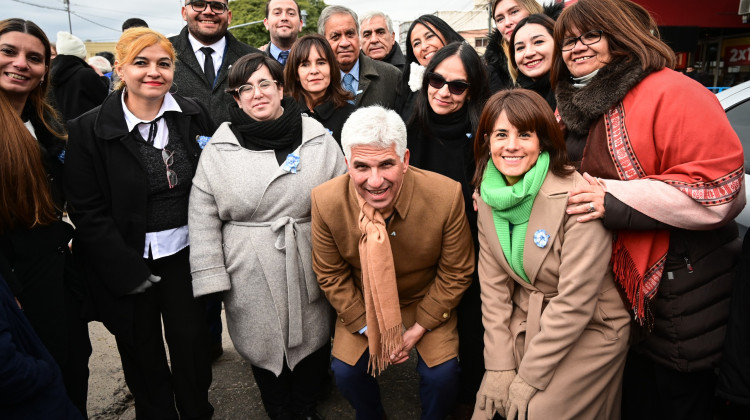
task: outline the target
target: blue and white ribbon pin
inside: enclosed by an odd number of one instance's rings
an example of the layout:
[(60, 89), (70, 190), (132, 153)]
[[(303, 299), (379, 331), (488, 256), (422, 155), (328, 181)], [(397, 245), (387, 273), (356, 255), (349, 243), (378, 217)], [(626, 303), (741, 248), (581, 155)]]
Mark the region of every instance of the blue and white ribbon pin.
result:
[(538, 229), (534, 234), (533, 240), (536, 245), (541, 248), (545, 248), (548, 243), (550, 236), (544, 229)]
[(281, 168), (285, 171), (295, 174), (297, 173), (297, 168), (300, 160), (299, 156), (293, 153), (289, 153), (287, 157)]

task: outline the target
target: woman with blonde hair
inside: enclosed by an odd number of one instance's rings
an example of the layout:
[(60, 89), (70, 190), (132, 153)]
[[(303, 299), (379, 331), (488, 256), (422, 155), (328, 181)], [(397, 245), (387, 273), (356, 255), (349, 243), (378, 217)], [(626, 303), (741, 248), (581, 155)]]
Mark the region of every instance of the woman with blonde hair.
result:
[[(215, 127), (204, 105), (169, 92), (174, 74), (175, 51), (167, 38), (149, 28), (133, 28), (124, 32), (116, 46), (115, 70), (121, 79), (116, 90), (101, 105), (69, 123), (70, 138), (65, 173), (70, 215), (77, 228), (79, 251), (88, 262), (87, 279), (96, 316), (115, 335), (127, 384), (135, 398), (136, 416), (142, 418), (176, 419), (181, 418), (210, 418), (214, 412), (208, 398), (211, 374), (203, 300), (193, 298), (189, 263), (188, 216), (188, 198), (201, 149), (197, 139), (211, 134)], [(164, 346), (164, 336), (169, 349), (169, 364)]]
[(734, 218), (745, 205), (743, 149), (716, 96), (695, 81), (672, 70), (675, 62), (674, 51), (660, 39), (657, 25), (644, 8), (628, 0), (580, 0), (563, 11), (555, 27), (555, 41), (561, 50), (554, 62), (550, 81), (556, 87), (557, 107), (565, 127), (568, 155), (589, 183), (570, 191), (568, 212), (584, 223), (601, 223), (616, 234), (611, 257), (615, 277), (634, 316), (636, 328), (625, 370), (623, 397), (624, 418), (711, 418), (716, 377), (714, 371), (721, 357), (728, 316), (733, 270), (739, 258), (740, 242)]
[(44, 32), (33, 22), (15, 18), (0, 21), (0, 147), (0, 265), (0, 269), (34, 329), (61, 369), (68, 397), (85, 417), (88, 385), (88, 358), (91, 352), (87, 326), (82, 312), (85, 289), (80, 279), (72, 274), (72, 256), (68, 245), (73, 236), (73, 228), (62, 220), (65, 203), (62, 185), (66, 135), (55, 111), (46, 100), (49, 87), (50, 44)]

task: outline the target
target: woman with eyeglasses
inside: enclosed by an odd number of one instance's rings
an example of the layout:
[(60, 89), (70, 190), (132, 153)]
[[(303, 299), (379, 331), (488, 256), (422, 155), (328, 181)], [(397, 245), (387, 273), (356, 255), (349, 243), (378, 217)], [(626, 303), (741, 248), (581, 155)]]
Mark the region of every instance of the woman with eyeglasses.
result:
[(454, 30), (442, 19), (433, 15), (423, 15), (412, 22), (407, 33), (406, 60), (403, 73), (401, 90), (402, 94), (401, 102), (399, 106), (399, 113), (404, 121), (408, 122), (414, 111), (415, 102), (423, 83), (425, 68), (429, 63), (435, 53), (450, 43), (464, 41), (463, 37)]
[[(460, 183), (463, 189), (466, 213), (476, 245), (476, 213), (474, 209), (472, 195), (474, 188), (471, 183), (474, 170), (474, 161), (472, 153), (472, 141), (487, 93), (487, 77), (481, 59), (472, 47), (464, 42), (455, 42), (447, 45), (434, 53), (426, 67), (423, 81), (416, 97), (414, 112), (407, 125), (407, 145), (410, 152), (410, 165), (442, 174)], [(458, 307), (459, 357), (461, 369), (461, 384), (456, 415), (461, 415), (460, 411), (471, 412), (484, 369), (482, 354), (482, 330), (478, 283), (476, 279), (465, 293)]]
[(533, 14), (519, 22), (513, 31), (509, 43), (511, 51), (510, 59), (511, 67), (517, 71), (516, 85), (520, 87), (534, 91), (545, 99), (553, 111), (556, 109), (555, 93), (550, 84), (550, 72), (555, 54), (555, 47), (553, 35), (555, 21), (543, 14)]
[(348, 101), (353, 99), (350, 93), (343, 89), (340, 82), (341, 76), (333, 51), (325, 37), (317, 34), (308, 34), (298, 39), (293, 45), (284, 71), (286, 94), (297, 100), (302, 112), (320, 122), (329, 132), (340, 145), (341, 130), (343, 125), (351, 113), (355, 111), (356, 107)]
[[(92, 305), (97, 317), (115, 337), (127, 384), (134, 397), (137, 417), (167, 419), (186, 418), (209, 419), (214, 412), (207, 395), (212, 376), (209, 354), (204, 302), (193, 297), (189, 264), (190, 242), (188, 236), (188, 197), (201, 150), (197, 138), (210, 135), (215, 127), (205, 107), (194, 101), (169, 92), (174, 74), (175, 51), (167, 38), (149, 28), (133, 28), (125, 31), (115, 47), (116, 57), (115, 70), (121, 79), (115, 91), (98, 107), (69, 123), (69, 144), (65, 168), (65, 189), (69, 199), (69, 212), (77, 230), (77, 250), (86, 261)], [(169, 352), (169, 364), (164, 345), (165, 337)]]
[(500, 90), (510, 88), (516, 84), (519, 70), (510, 64), (514, 54), (514, 47), (510, 43), (513, 32), (519, 22), (532, 14), (544, 14), (553, 19), (557, 19), (565, 4), (552, 2), (544, 6), (535, 0), (492, 0), (492, 18), (495, 23), (495, 27), (484, 55), (484, 59), (487, 64), (490, 92), (494, 93)]
[(621, 380), (628, 346), (630, 316), (623, 306), (609, 266), (612, 236), (599, 221), (581, 225), (574, 215), (566, 214), (568, 190), (587, 183), (568, 162), (563, 135), (553, 113), (541, 96), (524, 88), (500, 91), (490, 98), (481, 116), (474, 147), (477, 164), (474, 180), (482, 198), (478, 199), (479, 255), (479, 272), (485, 339), (486, 370), (473, 418), (491, 420), (497, 412), (506, 419), (596, 419), (620, 419)]
[(283, 96), (283, 69), (277, 61), (263, 53), (248, 54), (235, 62), (228, 76), (228, 89), (239, 106), (232, 110), (230, 121), (221, 125), (202, 154), (190, 197), (189, 228), (194, 244), (190, 252), (194, 295), (222, 293), (230, 336), (238, 352), (249, 361), (267, 414), (273, 419), (319, 418), (316, 412), (316, 396), (328, 374), (330, 359), (331, 308), (321, 291), (312, 268), (310, 213), (312, 188), (345, 172), (346, 168), (342, 151), (334, 139), (320, 123), (302, 113), (295, 99)]
[(565, 9), (555, 27), (555, 42), (561, 49), (553, 65), (551, 80), (556, 87), (558, 112), (565, 126), (568, 155), (590, 184), (570, 191), (568, 212), (583, 223), (600, 222), (616, 233), (611, 260), (615, 276), (634, 316), (636, 330), (625, 370), (623, 408), (624, 418), (711, 418), (715, 383), (714, 369), (721, 356), (728, 314), (733, 270), (741, 250), (734, 218), (745, 205), (742, 147), (715, 95), (695, 81), (671, 70), (675, 63), (674, 53), (659, 37), (657, 25), (644, 8), (628, 0), (581, 0)]
[[(57, 113), (47, 100), (50, 83), (51, 44), (41, 28), (31, 21), (14, 18), (0, 20), (0, 273), (6, 280), (18, 304), (41, 341), (28, 341), (15, 349), (9, 338), (19, 331), (0, 331), (3, 350), (0, 379), (0, 418), (85, 418), (88, 384), (88, 361), (91, 351), (87, 325), (84, 316), (85, 287), (80, 277), (75, 275), (69, 244), (74, 235), (73, 228), (62, 220), (65, 204), (63, 189), (63, 169), (67, 136)], [(17, 352), (44, 347), (43, 351), (12, 357)]]

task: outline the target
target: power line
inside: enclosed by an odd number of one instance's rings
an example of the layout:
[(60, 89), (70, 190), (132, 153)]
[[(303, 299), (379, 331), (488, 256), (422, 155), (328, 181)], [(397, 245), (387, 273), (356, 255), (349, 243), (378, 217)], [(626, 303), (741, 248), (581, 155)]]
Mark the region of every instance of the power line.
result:
[(68, 11), (66, 10), (68, 9), (51, 7), (52, 6), (41, 5), (25, 1), (19, 0), (10, 0), (12, 1), (36, 7), (54, 10), (61, 11)]
[(119, 33), (122, 30), (118, 29), (112, 28), (101, 24), (92, 20), (86, 18), (82, 16), (76, 12), (69, 12), (81, 19), (106, 29), (109, 29)]

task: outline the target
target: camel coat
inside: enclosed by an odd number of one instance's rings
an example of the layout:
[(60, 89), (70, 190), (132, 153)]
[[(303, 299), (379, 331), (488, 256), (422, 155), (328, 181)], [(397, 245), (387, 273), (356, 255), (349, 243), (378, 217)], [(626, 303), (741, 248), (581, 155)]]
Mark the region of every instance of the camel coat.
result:
[[(455, 309), (461, 297), (471, 282), (474, 269), (474, 251), (460, 184), (439, 174), (410, 167), (404, 176), (402, 187), (394, 205), (395, 211), (387, 227), (395, 266), (397, 286), (403, 324), (407, 329), (417, 322), (428, 330), (415, 347), (429, 368), (458, 356), (458, 348)], [(357, 332), (366, 325), (358, 243), (362, 234), (357, 223), (360, 210), (355, 189), (349, 175), (342, 175), (312, 190), (312, 222), (313, 266), (322, 289), (338, 314), (332, 355), (353, 367), (368, 347), (367, 337)]]
[(311, 264), (310, 223), (310, 192), (312, 188), (345, 172), (344, 157), (337, 143), (316, 120), (302, 116), (302, 143), (295, 152), (300, 156), (296, 174), (287, 172), (278, 164), (273, 150), (254, 151), (241, 147), (228, 122), (221, 125), (202, 153), (194, 180), (189, 203), (190, 257), (194, 296), (223, 292), (228, 330), (237, 351), (254, 365), (279, 375), (283, 369), (285, 357), (290, 368), (330, 340), (330, 307), (319, 288)]
[[(580, 223), (565, 213), (569, 190), (587, 184), (580, 174), (575, 173), (561, 178), (549, 172), (533, 204), (524, 245), (524, 269), (531, 283), (526, 283), (510, 267), (506, 260), (496, 232), (491, 208), (483, 201), (479, 201), (478, 223), (480, 248), (478, 267), (481, 288), (483, 321), (485, 328), (485, 362), (487, 370), (516, 370), (522, 379), (539, 390), (529, 402), (528, 419), (618, 419), (620, 415), (621, 383), (629, 335), (629, 315), (615, 286), (610, 264), (612, 237), (599, 221)], [(535, 244), (534, 235), (542, 230), (550, 237), (544, 246)], [(476, 409), (475, 418), (483, 414)]]

